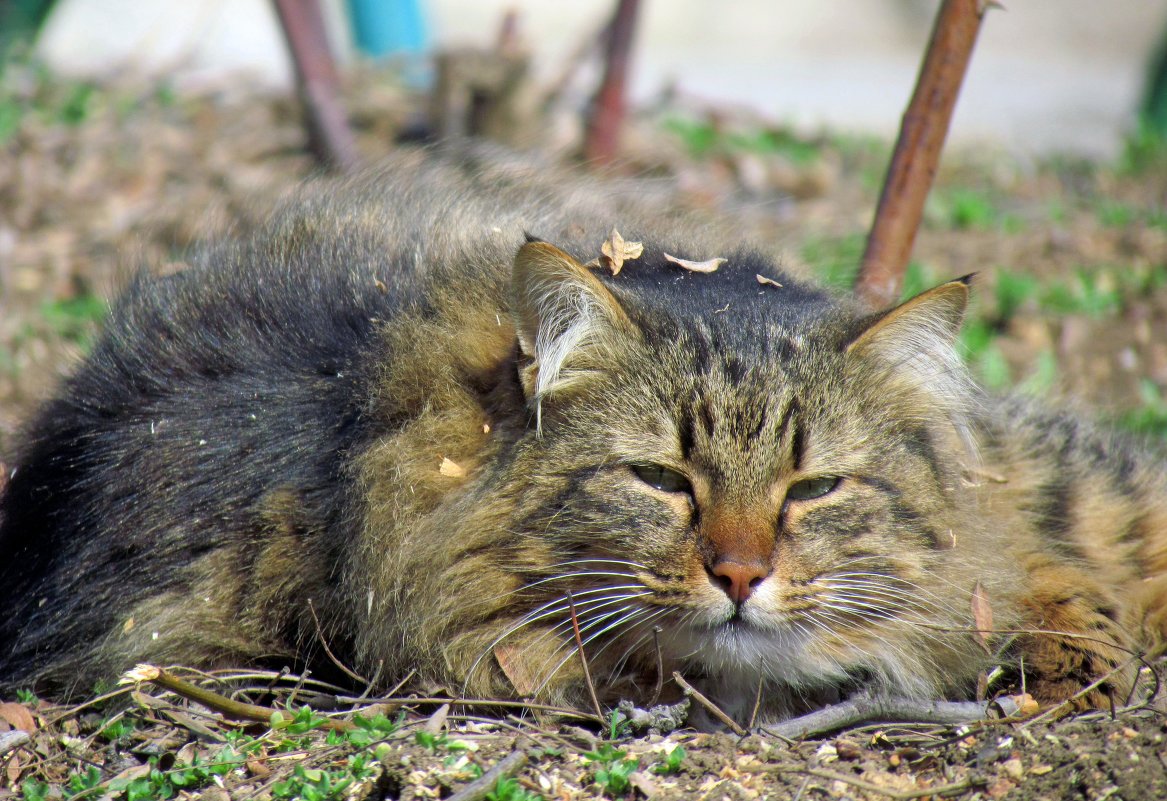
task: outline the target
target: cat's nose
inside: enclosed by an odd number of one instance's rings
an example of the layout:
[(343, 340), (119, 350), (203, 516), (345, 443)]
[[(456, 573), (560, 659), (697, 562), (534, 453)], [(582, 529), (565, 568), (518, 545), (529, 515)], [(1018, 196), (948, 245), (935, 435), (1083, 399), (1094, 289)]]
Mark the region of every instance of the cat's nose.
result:
[(710, 570), (714, 583), (721, 587), (731, 600), (740, 605), (746, 601), (755, 589), (767, 576), (769, 571), (766, 566), (758, 563), (743, 563), (727, 560), (723, 560), (716, 563)]

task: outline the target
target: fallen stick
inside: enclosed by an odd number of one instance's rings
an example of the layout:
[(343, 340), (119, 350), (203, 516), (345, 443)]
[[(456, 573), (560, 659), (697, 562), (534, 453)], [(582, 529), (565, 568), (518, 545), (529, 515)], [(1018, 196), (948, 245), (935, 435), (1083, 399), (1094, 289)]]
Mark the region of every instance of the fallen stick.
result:
[(679, 672), (674, 671), (672, 676), (685, 695), (692, 698), (708, 710), (718, 720), (725, 725), (738, 736), (743, 737), (748, 736), (748, 731), (730, 717), (710, 700), (685, 680)]
[[(174, 676), (161, 668), (151, 665), (141, 664), (125, 674), (118, 683), (123, 685), (150, 682), (233, 718), (265, 723), (271, 726), (273, 714), (278, 711), (270, 708), (237, 701)], [(338, 731), (349, 731), (356, 728), (355, 724), (347, 721), (324, 718), (319, 728)]]
[(495, 765), (481, 776), (447, 798), (447, 801), (480, 801), (486, 798), (488, 794), (494, 791), (499, 780), (513, 776), (527, 764), (528, 758), (526, 753), (522, 751), (514, 751)]
[(21, 730), (13, 730), (0, 733), (0, 757), (12, 751), (29, 743), (31, 738), (28, 732)]
[[(970, 702), (917, 701), (912, 699), (865, 696), (858, 696), (796, 718), (762, 728), (763, 732), (789, 740), (805, 739), (860, 724), (875, 723), (909, 723), (955, 725), (970, 723), (986, 718), (991, 703)], [(991, 704), (1000, 708), (1006, 717), (1013, 715), (1017, 710), (1016, 704), (1008, 698), (999, 698)]]

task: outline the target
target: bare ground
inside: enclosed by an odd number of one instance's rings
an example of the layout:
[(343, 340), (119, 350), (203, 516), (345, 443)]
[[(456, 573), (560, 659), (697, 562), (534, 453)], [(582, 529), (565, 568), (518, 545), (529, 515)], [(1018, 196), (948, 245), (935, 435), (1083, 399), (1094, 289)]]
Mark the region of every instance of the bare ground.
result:
[[(1150, 799), (1167, 797), (1167, 722), (1155, 706), (1032, 724), (997, 720), (958, 728), (927, 725), (870, 725), (800, 743), (758, 733), (744, 738), (688, 732), (625, 735), (605, 750), (606, 729), (516, 710), (509, 718), (473, 705), (449, 708), (396, 700), (364, 711), (388, 716), (361, 735), (325, 734), (309, 719), (278, 728), (235, 722), (183, 698), (145, 685), (107, 701), (66, 709), (41, 700), (4, 698), (0, 711), (0, 798), (163, 798), (181, 794), (209, 798), (445, 798), (464, 791), (477, 774), (520, 752), (528, 762), (514, 772), (520, 790), (563, 800), (605, 794), (665, 798), (885, 798)], [(179, 262), (196, 241), (253, 226), (273, 203), (311, 171), (294, 104), (240, 93), (179, 98), (160, 88), (93, 91), (27, 73), (10, 74), (0, 124), (11, 129), (0, 145), (0, 464), (10, 452), (21, 421), (83, 353), (102, 314), (104, 301), (136, 264)], [(980, 301), (966, 345), (974, 367), (992, 384), (1019, 384), (1148, 431), (1167, 431), (1167, 295), (1167, 167), (1161, 159), (1133, 167), (1054, 160), (1035, 163), (985, 151), (951, 154), (930, 207), (911, 280), (923, 284), (977, 271)], [(669, 113), (640, 119), (629, 142), (628, 169), (676, 182), (678, 202), (734, 212), (751, 234), (775, 242), (793, 262), (808, 262), (836, 278), (855, 262), (873, 207), (887, 147), (863, 140), (830, 136), (757, 139), (766, 126), (745, 116), (664, 129)], [(366, 77), (348, 96), (365, 155), (383, 152), (408, 118), (411, 101), (385, 81)], [(309, 682), (252, 675), (210, 685), (260, 704), (292, 707), (330, 694)], [(30, 742), (18, 744), (15, 729), (32, 730)], [(668, 751), (680, 745), (686, 757), (669, 762)]]

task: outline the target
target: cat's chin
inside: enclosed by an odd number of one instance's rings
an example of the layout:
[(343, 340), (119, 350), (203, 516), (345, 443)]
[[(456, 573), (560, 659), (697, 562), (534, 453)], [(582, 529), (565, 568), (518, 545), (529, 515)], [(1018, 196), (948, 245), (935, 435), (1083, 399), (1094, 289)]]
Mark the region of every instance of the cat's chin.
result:
[(693, 626), (673, 631), (668, 639), (669, 650), (678, 662), (696, 667), (700, 673), (756, 687), (759, 679), (797, 687), (819, 686), (843, 682), (848, 679), (848, 672), (838, 662), (823, 655), (812, 634), (801, 628), (789, 626), (764, 628), (735, 616), (727, 621), (709, 626)]

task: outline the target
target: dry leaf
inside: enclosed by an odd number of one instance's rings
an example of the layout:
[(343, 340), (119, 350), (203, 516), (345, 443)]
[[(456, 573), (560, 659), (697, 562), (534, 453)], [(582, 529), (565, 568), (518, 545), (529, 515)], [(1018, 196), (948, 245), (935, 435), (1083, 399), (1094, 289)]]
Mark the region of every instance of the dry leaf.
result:
[(142, 765), (135, 765), (127, 768), (121, 771), (111, 778), (110, 782), (124, 781), (127, 782), (144, 777), (149, 776), (154, 766), (150, 764), (144, 764)]
[(436, 735), (442, 730), (446, 723), (450, 709), (450, 704), (446, 703), (441, 705), (426, 721), (422, 728), (427, 732)]
[(633, 772), (628, 775), (628, 783), (646, 798), (652, 798), (658, 796), (661, 792), (660, 788), (648, 773), (639, 770)]
[(466, 475), (466, 469), (449, 459), (443, 457), (442, 461), (439, 467), (439, 471), (441, 475), (449, 477), (462, 477)]
[(489, 423), (484, 423), (483, 426), (483, 433), (485, 434), (489, 434), (491, 430)]
[(129, 617), (123, 625), (123, 633), (127, 634), (132, 631), (135, 626), (135, 620), (133, 617)]
[(678, 258), (667, 253), (663, 254), (666, 260), (690, 271), (702, 273), (712, 273), (716, 271), (720, 265), (727, 262), (727, 259), (719, 257), (712, 258), (705, 261), (699, 262)]
[(988, 655), (992, 653), (989, 643), (990, 635), (993, 629), (993, 612), (986, 591), (981, 583), (977, 580), (971, 598), (971, 606), (974, 623), (981, 644)]
[(35, 719), (31, 712), (22, 704), (12, 702), (0, 703), (0, 717), (14, 729), (31, 733), (36, 731)]
[(272, 775), (272, 769), (263, 761), (257, 758), (252, 757), (245, 760), (245, 765), (250, 774), (255, 778), (264, 779)]
[(1020, 693), (1009, 697), (1016, 703), (1017, 711), (1014, 717), (1030, 717), (1036, 714), (1040, 711), (1040, 705), (1029, 693)]
[(760, 274), (756, 274), (756, 279), (759, 284), (764, 285), (768, 285), (780, 288), (784, 285), (774, 280)]
[(17, 753), (8, 758), (6, 771), (8, 780), (8, 786), (15, 788), (19, 782), (23, 768), (23, 761), (20, 754)]
[(602, 261), (611, 271), (613, 275), (617, 275), (622, 268), (625, 261), (639, 258), (643, 252), (643, 243), (639, 242), (625, 241), (616, 229), (613, 229), (607, 240), (601, 245)]
[(493, 653), (497, 662), (519, 696), (528, 696), (533, 694), (539, 685), (538, 676), (532, 671), (523, 651), (520, 647), (508, 645), (499, 645), (494, 648)]

